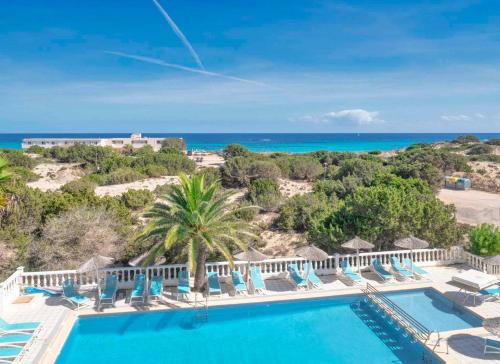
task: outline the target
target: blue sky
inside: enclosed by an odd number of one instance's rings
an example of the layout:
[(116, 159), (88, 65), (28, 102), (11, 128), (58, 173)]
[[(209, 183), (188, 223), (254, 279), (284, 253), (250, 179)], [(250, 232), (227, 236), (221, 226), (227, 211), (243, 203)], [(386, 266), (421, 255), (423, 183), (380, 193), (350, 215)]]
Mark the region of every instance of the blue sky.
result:
[(500, 5), (497, 0), (411, 1), (255, 1), (214, 1), (158, 0), (187, 40), (183, 41), (151, 0), (94, 1), (53, 0), (49, 2), (16, 0), (2, 3), (0, 15), (0, 132), (127, 132), (137, 130), (149, 132), (500, 132)]

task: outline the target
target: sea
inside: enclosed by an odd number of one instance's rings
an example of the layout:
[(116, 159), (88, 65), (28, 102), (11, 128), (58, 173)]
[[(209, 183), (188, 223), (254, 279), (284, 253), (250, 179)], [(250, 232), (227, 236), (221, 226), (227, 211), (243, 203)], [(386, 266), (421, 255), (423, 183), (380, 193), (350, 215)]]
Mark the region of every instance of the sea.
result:
[[(335, 151), (358, 152), (376, 150), (386, 151), (404, 148), (416, 143), (433, 143), (441, 141), (450, 141), (461, 135), (475, 135), (482, 140), (486, 140), (494, 138), (500, 138), (500, 133), (299, 133), (170, 133), (143, 133), (143, 136), (156, 137), (183, 137), (189, 150), (219, 151), (229, 144), (236, 143), (246, 146), (250, 150), (256, 152), (278, 152), (303, 153), (324, 150)], [(59, 138), (95, 138), (128, 137), (131, 133), (68, 133), (64, 134), (52, 133), (35, 134), (30, 132), (22, 134), (0, 134), (0, 148), (6, 148), (21, 149), (22, 138), (50, 137)]]

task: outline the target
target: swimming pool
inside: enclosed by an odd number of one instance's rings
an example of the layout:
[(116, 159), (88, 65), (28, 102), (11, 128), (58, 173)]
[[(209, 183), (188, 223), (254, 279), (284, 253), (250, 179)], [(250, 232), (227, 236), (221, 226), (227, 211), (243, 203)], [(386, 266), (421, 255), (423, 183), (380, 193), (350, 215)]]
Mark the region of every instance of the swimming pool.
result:
[[(433, 363), (441, 362), (419, 344), (411, 341), (403, 330), (398, 329), (381, 317), (367, 305), (362, 303), (362, 295), (279, 302), (264, 304), (249, 304), (210, 308), (205, 322), (196, 310), (174, 310), (158, 312), (109, 315), (80, 318), (75, 324), (57, 360), (57, 364), (90, 362), (95, 363), (223, 363), (227, 362), (244, 363), (266, 362), (281, 363), (369, 363), (373, 364), (402, 363)], [(447, 300), (435, 291), (426, 289), (401, 292), (389, 294), (403, 307), (413, 308), (418, 319), (429, 316), (447, 330), (476, 325), (475, 317), (464, 315), (451, 319), (446, 305), (432, 304), (437, 300)], [(414, 308), (421, 304), (426, 307), (422, 310)]]

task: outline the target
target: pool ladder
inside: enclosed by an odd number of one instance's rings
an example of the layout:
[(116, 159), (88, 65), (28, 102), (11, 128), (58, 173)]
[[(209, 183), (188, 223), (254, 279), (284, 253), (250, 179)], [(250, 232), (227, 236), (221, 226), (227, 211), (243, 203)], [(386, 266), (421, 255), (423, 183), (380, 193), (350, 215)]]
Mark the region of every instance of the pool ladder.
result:
[(200, 302), (202, 306), (198, 306), (197, 294), (196, 296), (195, 294), (195, 306), (196, 312), (194, 317), (196, 322), (199, 323), (204, 323), (208, 321), (208, 294), (205, 298), (204, 301)]
[(426, 327), (412, 316), (402, 309), (386, 296), (382, 292), (378, 291), (375, 287), (367, 283), (365, 288), (360, 288), (365, 294), (367, 299), (379, 308), (386, 315), (399, 324), (399, 326), (414, 338), (426, 344), (434, 333), (437, 335), (437, 339), (433, 347), (433, 351), (439, 346), (441, 338), (439, 332), (431, 330)]

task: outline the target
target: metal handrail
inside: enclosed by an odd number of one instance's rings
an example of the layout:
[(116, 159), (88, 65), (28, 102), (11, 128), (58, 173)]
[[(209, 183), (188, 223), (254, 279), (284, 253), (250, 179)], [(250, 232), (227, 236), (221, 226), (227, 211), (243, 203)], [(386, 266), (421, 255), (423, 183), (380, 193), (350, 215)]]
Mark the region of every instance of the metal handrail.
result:
[(362, 290), (372, 302), (376, 304), (394, 319), (396, 319), (401, 325), (404, 328), (411, 334), (424, 341), (424, 342), (428, 341), (430, 337), (433, 333), (437, 333), (439, 343), (440, 337), (439, 332), (434, 331), (429, 329), (405, 311), (386, 296), (367, 282), (366, 288), (362, 288)]

